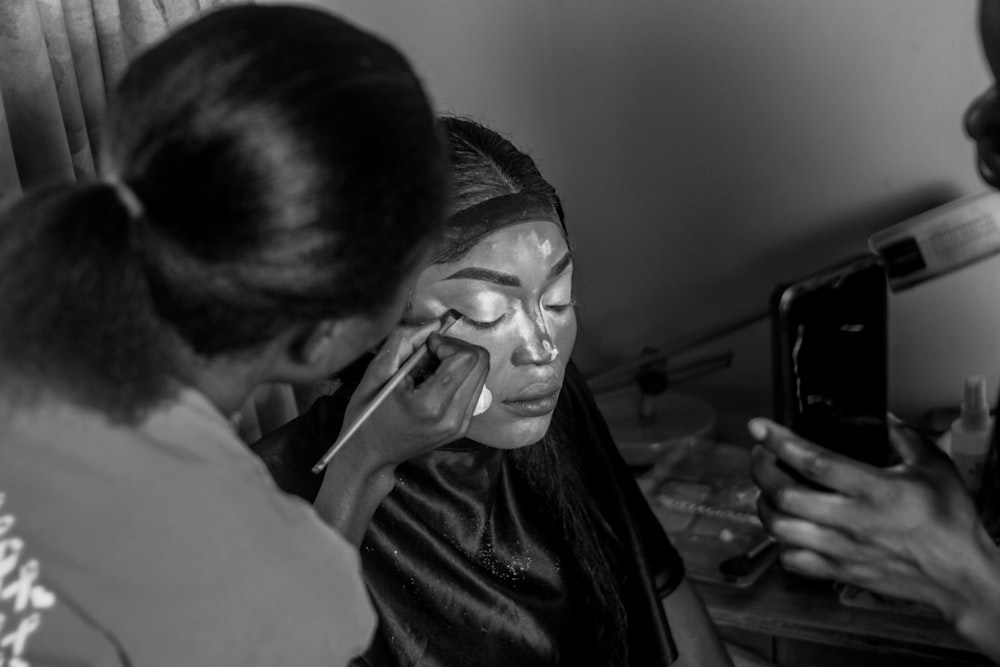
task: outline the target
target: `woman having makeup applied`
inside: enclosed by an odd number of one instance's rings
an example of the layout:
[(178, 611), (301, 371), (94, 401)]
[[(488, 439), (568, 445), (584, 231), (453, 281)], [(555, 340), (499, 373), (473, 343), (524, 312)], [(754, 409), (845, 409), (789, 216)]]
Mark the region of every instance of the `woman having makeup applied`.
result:
[[(394, 464), (463, 434), (489, 366), (485, 352), (460, 341), (431, 336), (427, 343), (440, 366), (416, 391), (402, 387), (395, 395), (396, 427), (405, 422), (409, 438), (387, 447), (345, 448), (341, 462), (352, 469), (312, 507), (279, 491), (258, 458), (238, 440), (227, 418), (264, 381), (313, 382), (336, 372), (387, 335), (400, 318), (408, 289), (443, 218), (447, 158), (428, 100), (408, 63), (396, 49), (324, 12), (291, 7), (242, 6), (215, 11), (176, 32), (132, 62), (113, 96), (103, 137), (102, 181), (28, 192), (0, 214), (0, 665), (341, 666), (366, 648), (376, 624), (353, 546), (319, 517), (351, 537), (383, 496)], [(438, 324), (393, 332), (361, 382), (360, 394), (381, 386)], [(365, 433), (387, 427), (372, 421)]]
[[(730, 665), (705, 610), (684, 577), (683, 566), (624, 465), (581, 375), (570, 361), (576, 335), (572, 260), (559, 198), (528, 157), (496, 133), (467, 120), (444, 119), (451, 157), (453, 189), (446, 231), (415, 284), (406, 317), (412, 323), (438, 319), (451, 308), (465, 315), (448, 334), (488, 349), (491, 369), (466, 438), (396, 466), (396, 486), (376, 511), (361, 548), (364, 576), (380, 618), (375, 642), (358, 664), (450, 666), (567, 665)], [(254, 445), (282, 488), (311, 500), (330, 486), (309, 470), (341, 430), (348, 391), (319, 399), (308, 413)]]

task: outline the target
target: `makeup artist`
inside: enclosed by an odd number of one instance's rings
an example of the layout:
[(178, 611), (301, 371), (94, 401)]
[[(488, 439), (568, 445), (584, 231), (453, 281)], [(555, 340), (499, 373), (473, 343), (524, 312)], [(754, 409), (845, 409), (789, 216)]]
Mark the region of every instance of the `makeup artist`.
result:
[[(324, 12), (285, 6), (240, 6), (212, 12), (168, 37), (133, 61), (110, 102), (103, 147), (103, 181), (36, 190), (5, 206), (0, 221), (0, 664), (340, 666), (367, 647), (376, 623), (352, 545), (316, 515), (352, 535), (384, 494), (384, 471), (400, 461), (464, 434), (489, 365), (484, 349), (432, 334), (429, 350), (441, 363), (425, 384), (396, 391), (397, 420), (366, 424), (384, 436), (362, 438), (368, 449), (347, 448), (333, 469), (351, 468), (320, 495), (327, 504), (315, 509), (278, 491), (264, 465), (236, 438), (227, 417), (263, 381), (313, 382), (337, 371), (387, 335), (401, 316), (408, 287), (442, 221), (447, 158), (426, 95), (406, 60), (394, 48)], [(393, 333), (362, 381), (362, 394), (375, 392), (438, 324), (430, 322)]]
[[(852, 583), (877, 592), (924, 603), (936, 608), (953, 628), (995, 662), (1000, 663), (1000, 550), (988, 536), (976, 507), (947, 456), (929, 442), (895, 424), (890, 437), (903, 462), (889, 469), (878, 469), (847, 459), (801, 438), (766, 419), (754, 419), (749, 430), (760, 442), (753, 452), (753, 476), (762, 490), (758, 513), (771, 532), (786, 545), (781, 557), (783, 565), (791, 571)], [(980, 171), (987, 183), (1000, 188), (1000, 98), (995, 87), (973, 103), (966, 116), (966, 130), (977, 143)], [(995, 78), (1000, 76), (1000, 0), (981, 0), (979, 21), (984, 49)], [(820, 492), (798, 484), (777, 465), (780, 461), (829, 490)], [(994, 498), (983, 514), (997, 514), (999, 498)]]

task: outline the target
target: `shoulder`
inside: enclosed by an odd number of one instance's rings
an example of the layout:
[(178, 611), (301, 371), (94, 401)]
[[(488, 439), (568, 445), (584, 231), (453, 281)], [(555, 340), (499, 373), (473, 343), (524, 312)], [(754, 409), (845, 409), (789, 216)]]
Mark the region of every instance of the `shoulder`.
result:
[[(270, 548), (264, 547), (257, 555), (254, 571), (248, 571), (244, 580), (256, 588), (254, 595), (259, 606), (271, 609), (266, 615), (275, 626), (275, 634), (282, 637), (282, 646), (277, 647), (278, 654), (286, 661), (289, 648), (315, 647), (317, 654), (313, 659), (330, 664), (344, 664), (366, 648), (375, 630), (376, 619), (363, 578), (358, 551), (336, 532), (325, 524), (309, 509), (309, 520), (300, 525), (297, 533), (287, 533), (283, 536), (275, 535)], [(277, 660), (274, 664), (288, 664)], [(276, 577), (275, 568), (281, 571)]]
[(238, 656), (250, 657), (246, 636), (273, 637), (258, 650), (274, 652), (267, 664), (314, 664), (361, 651), (373, 630), (374, 619), (363, 583), (356, 550), (318, 517), (307, 503), (279, 492), (264, 466), (235, 437), (218, 429), (195, 431), (182, 424), (192, 442), (167, 442), (180, 428), (172, 421), (153, 434), (75, 416), (54, 426), (53, 419), (31, 421), (32, 429), (0, 427), (5, 447), (0, 456), (0, 551), (15, 546), (36, 564), (41, 584), (55, 593), (57, 601), (80, 603), (39, 616), (52, 642), (39, 640), (39, 650), (56, 643), (81, 656), (111, 655), (93, 664), (114, 664), (115, 638), (129, 648), (129, 660), (136, 664), (161, 664), (153, 656), (182, 655), (186, 664), (248, 664)]

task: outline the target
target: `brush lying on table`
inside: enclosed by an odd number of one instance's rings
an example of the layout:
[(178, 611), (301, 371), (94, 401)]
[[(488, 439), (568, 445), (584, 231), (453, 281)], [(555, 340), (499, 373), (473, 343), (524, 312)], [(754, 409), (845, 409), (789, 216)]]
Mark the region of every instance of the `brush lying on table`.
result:
[(776, 540), (769, 536), (765, 536), (761, 541), (743, 553), (724, 560), (719, 565), (719, 570), (722, 574), (733, 577), (742, 577), (747, 575), (752, 572), (759, 562), (761, 557), (767, 552), (770, 547), (777, 544)]

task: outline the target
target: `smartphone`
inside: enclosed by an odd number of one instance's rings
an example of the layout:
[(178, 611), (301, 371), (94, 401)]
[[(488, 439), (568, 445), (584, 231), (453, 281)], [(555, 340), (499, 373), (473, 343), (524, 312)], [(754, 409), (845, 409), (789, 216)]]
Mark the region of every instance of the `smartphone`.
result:
[(883, 264), (876, 255), (864, 255), (800, 280), (779, 285), (772, 294), (771, 309), (776, 419), (804, 438), (844, 455), (880, 467), (893, 464), (896, 458), (890, 445), (887, 415), (888, 389), (887, 279)]

